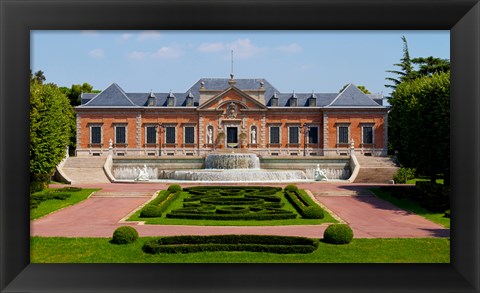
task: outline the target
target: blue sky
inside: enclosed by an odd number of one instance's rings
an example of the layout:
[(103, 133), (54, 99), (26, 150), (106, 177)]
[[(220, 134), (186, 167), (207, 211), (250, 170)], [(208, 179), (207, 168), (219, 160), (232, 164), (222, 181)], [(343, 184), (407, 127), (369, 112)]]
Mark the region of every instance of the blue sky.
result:
[(351, 82), (357, 85), (363, 85), (373, 93), (383, 92), (387, 96), (391, 90), (383, 86), (387, 83), (384, 77), (396, 77), (385, 71), (399, 69), (392, 64), (399, 63), (403, 55), (402, 34), (407, 38), (411, 58), (435, 56), (450, 60), (450, 33), (446, 31), (31, 31), (31, 67), (33, 71), (43, 70), (48, 81), (66, 87), (87, 82), (100, 91), (115, 81), (127, 92), (184, 92), (200, 78), (228, 78), (231, 70), (231, 50), (234, 51), (234, 78), (265, 78), (281, 92), (337, 92), (347, 83)]

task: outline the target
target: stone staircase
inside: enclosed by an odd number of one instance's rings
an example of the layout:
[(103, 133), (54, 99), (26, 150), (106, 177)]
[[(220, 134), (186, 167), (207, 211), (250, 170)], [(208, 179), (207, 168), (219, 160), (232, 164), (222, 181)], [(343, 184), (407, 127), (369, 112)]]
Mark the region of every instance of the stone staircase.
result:
[(63, 173), (72, 181), (72, 184), (101, 183), (108, 183), (110, 182), (104, 172), (103, 167), (107, 157), (69, 157), (66, 161), (62, 168)]
[(358, 161), (360, 166), (360, 170), (354, 182), (357, 183), (391, 183), (395, 174), (397, 173), (398, 167), (391, 157), (378, 157), (358, 155), (356, 157)]

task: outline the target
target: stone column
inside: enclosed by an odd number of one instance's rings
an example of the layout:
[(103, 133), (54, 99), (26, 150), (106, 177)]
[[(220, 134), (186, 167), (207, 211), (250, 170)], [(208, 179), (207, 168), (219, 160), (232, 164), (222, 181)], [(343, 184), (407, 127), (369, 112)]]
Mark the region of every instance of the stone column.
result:
[[(260, 136), (261, 147), (264, 148), (266, 148), (266, 116), (264, 112), (262, 115), (260, 129), (260, 135), (259, 137), (259, 133), (257, 133), (257, 142), (258, 144), (258, 139)], [(258, 129), (256, 130), (258, 131)]]
[(328, 122), (328, 114), (324, 112), (323, 115), (323, 151), (325, 156), (325, 153), (328, 148), (329, 137), (328, 130), (329, 129)]
[(139, 149), (141, 148), (141, 125), (142, 121), (141, 117), (141, 113), (140, 112), (137, 114), (136, 123), (136, 148)]

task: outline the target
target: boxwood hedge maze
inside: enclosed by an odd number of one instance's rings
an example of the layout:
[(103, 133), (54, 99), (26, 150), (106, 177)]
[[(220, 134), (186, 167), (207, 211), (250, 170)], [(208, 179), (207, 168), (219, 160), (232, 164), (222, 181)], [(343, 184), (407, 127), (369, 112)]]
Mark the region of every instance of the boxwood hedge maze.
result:
[[(305, 194), (300, 190), (288, 191), (288, 194), (279, 187), (258, 187), (198, 186), (186, 188), (182, 191), (188, 192), (188, 196), (183, 199), (183, 204), (181, 208), (174, 209), (165, 215), (167, 218), (186, 219), (227, 220), (269, 220), (292, 219), (297, 218), (297, 213), (283, 208), (287, 198), (303, 218), (323, 218), (323, 210), (317, 205)], [(168, 206), (174, 200), (178, 197), (179, 192), (174, 193), (167, 192), (162, 194), (141, 210), (141, 217), (160, 217), (162, 213), (166, 211)], [(315, 216), (309, 217), (309, 213), (303, 211), (314, 206), (316, 210), (320, 210)]]

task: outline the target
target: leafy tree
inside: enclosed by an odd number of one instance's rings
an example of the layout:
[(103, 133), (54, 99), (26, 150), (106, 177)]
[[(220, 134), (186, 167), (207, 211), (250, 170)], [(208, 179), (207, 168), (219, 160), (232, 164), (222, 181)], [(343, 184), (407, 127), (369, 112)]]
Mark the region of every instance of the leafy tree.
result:
[(397, 159), (407, 168), (416, 168), (418, 173), (430, 175), (431, 182), (435, 182), (437, 174), (444, 173), (445, 184), (449, 184), (449, 165), (450, 159), (449, 154), (450, 110), (450, 72), (442, 72), (400, 83), (396, 88), (389, 101), (392, 106), (389, 115), (389, 138), (398, 154)]
[(33, 75), (31, 68), (30, 71), (30, 80), (31, 82), (34, 81), (38, 83), (43, 84), (43, 83), (46, 79), (43, 71), (40, 70), (36, 72)]
[(55, 168), (65, 156), (71, 133), (75, 127), (73, 111), (68, 99), (64, 93), (54, 84), (43, 84), (44, 79), (38, 78), (32, 78), (30, 85), (30, 181), (36, 183), (36, 189), (45, 188)]
[(89, 93), (96, 92), (93, 90), (93, 86), (85, 82), (86, 83), (80, 84), (72, 84), (72, 85), (67, 95), (69, 99), (72, 106), (77, 106), (81, 104), (81, 102), (80, 97), (81, 93)]
[(412, 59), (412, 63), (419, 65), (418, 74), (422, 76), (430, 76), (435, 73), (446, 72), (450, 71), (450, 60), (446, 59), (437, 58), (430, 56), (426, 58), (421, 57)]
[[(358, 90), (359, 89), (366, 94), (370, 94), (372, 93), (367, 90), (365, 86), (357, 86)], [(345, 84), (339, 92), (341, 92), (350, 84)]]
[(408, 81), (416, 78), (417, 74), (414, 69), (410, 56), (408, 48), (408, 44), (405, 36), (402, 36), (403, 46), (403, 58), (401, 59), (401, 63), (394, 64), (394, 66), (400, 67), (400, 70), (389, 70), (386, 72), (392, 73), (399, 76), (398, 78), (387, 77), (386, 80), (393, 82), (393, 85), (385, 85), (385, 87), (391, 88), (395, 89), (400, 83), (404, 81)]

